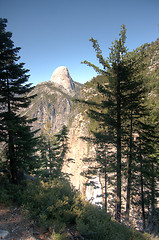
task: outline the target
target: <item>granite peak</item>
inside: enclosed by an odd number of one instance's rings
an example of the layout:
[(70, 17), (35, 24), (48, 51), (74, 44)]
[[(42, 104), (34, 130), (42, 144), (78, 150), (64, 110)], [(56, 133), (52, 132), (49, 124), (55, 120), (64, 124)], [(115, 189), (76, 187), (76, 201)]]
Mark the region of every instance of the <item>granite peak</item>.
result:
[(69, 72), (67, 67), (63, 66), (59, 66), (61, 67), (56, 68), (51, 77), (50, 81), (56, 84), (56, 85), (60, 85), (61, 86), (68, 91), (69, 91), (69, 92), (74, 90), (75, 86), (75, 84)]

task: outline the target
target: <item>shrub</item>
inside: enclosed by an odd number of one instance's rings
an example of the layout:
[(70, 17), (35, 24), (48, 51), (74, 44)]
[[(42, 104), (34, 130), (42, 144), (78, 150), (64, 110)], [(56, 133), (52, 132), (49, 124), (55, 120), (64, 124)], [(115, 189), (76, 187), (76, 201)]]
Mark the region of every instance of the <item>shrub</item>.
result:
[(57, 233), (53, 232), (52, 237), (51, 235), (51, 240), (66, 240), (67, 239), (64, 235)]
[(67, 239), (65, 236), (66, 230), (68, 226), (73, 224), (75, 229), (86, 239), (91, 240), (144, 240), (149, 238), (138, 232), (133, 229), (127, 227), (112, 220), (109, 214), (106, 214), (106, 212), (98, 207), (93, 205), (83, 199), (78, 192), (71, 188), (70, 184), (67, 181), (59, 179), (55, 179), (51, 181), (45, 182), (46, 183), (38, 181), (40, 180), (23, 182), (21, 185), (14, 185), (10, 184), (8, 180), (4, 178), (5, 179), (0, 178), (0, 202), (10, 204), (17, 203), (22, 206), (25, 211), (29, 213), (29, 216), (35, 220), (41, 227), (46, 228), (53, 231), (52, 239), (62, 240)]
[(133, 229), (128, 229), (125, 225), (121, 224), (118, 223), (112, 220), (111, 219), (110, 215), (108, 214), (103, 210), (99, 208), (88, 203), (85, 203), (82, 211), (78, 217), (77, 218), (77, 228), (80, 233), (87, 239), (94, 240), (100, 239), (101, 240), (143, 240), (147, 238), (142, 235), (142, 234), (138, 232)]
[(75, 221), (75, 215), (72, 210), (75, 192), (72, 190), (68, 182), (61, 180), (56, 179), (45, 183), (35, 182), (28, 182), (25, 190), (23, 194), (23, 204), (26, 209), (29, 210), (30, 216), (36, 220), (41, 226), (49, 228), (50, 226), (63, 224), (67, 224), (74, 223)]
[(105, 236), (105, 231), (109, 233), (111, 236), (111, 229), (110, 220), (110, 216), (106, 214), (103, 210), (95, 206), (88, 203), (87, 202), (84, 206), (82, 213), (78, 216), (77, 221), (77, 228), (80, 233), (84, 236), (89, 239), (102, 239), (107, 239), (109, 240), (109, 236)]
[(6, 176), (1, 176), (0, 179), (0, 202), (8, 206), (11, 206), (16, 203), (21, 202), (21, 196), (22, 186), (20, 185), (14, 185), (9, 182), (8, 178), (4, 177)]

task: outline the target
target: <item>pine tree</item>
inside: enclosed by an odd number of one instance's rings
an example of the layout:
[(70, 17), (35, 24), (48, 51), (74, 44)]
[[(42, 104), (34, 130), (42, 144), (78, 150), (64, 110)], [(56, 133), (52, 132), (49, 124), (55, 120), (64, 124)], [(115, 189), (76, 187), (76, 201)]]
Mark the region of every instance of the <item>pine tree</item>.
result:
[[(35, 149), (34, 145), (32, 145), (33, 141), (33, 135), (31, 132), (30, 121), (24, 116), (20, 116), (20, 109), (27, 107), (30, 103), (32, 97), (25, 96), (32, 90), (31, 84), (27, 83), (29, 77), (28, 70), (24, 69), (24, 63), (19, 63), (20, 58), (18, 55), (20, 48), (15, 48), (12, 39), (11, 41), (12, 34), (6, 31), (7, 23), (7, 19), (0, 19), (0, 104), (1, 108), (0, 115), (0, 125), (1, 141), (6, 142), (7, 146), (7, 154), (12, 178), (12, 182), (17, 183), (18, 181), (18, 173), (19, 169), (24, 170), (27, 165), (27, 170), (33, 168), (33, 159), (32, 156), (34, 155)], [(29, 161), (28, 157), (32, 159), (32, 161)], [(34, 164), (36, 161), (34, 158)]]
[(49, 120), (48, 120), (45, 126), (41, 135), (40, 155), (41, 161), (41, 175), (47, 179), (47, 178), (51, 178), (51, 179), (60, 177), (63, 175), (61, 170), (62, 170), (63, 163), (65, 158), (65, 156), (68, 150), (68, 131), (66, 126), (64, 125), (59, 133), (54, 134), (52, 128), (52, 126)]
[(96, 56), (103, 68), (103, 70), (88, 61), (84, 61), (85, 64), (92, 67), (100, 74), (105, 77), (106, 80), (104, 84), (98, 84), (99, 95), (102, 93), (105, 98), (102, 102), (102, 108), (106, 110), (100, 112), (96, 110), (94, 111), (91, 110), (89, 116), (100, 122), (102, 121), (103, 126), (107, 127), (107, 135), (111, 136), (108, 143), (116, 147), (116, 166), (117, 186), (116, 190), (117, 196), (117, 202), (116, 217), (119, 222), (121, 219), (121, 192), (122, 182), (121, 182), (124, 163), (124, 159), (128, 158), (127, 173), (127, 192), (126, 215), (127, 221), (129, 221), (130, 203), (131, 198), (132, 182), (133, 177), (132, 173), (133, 169), (133, 165), (135, 162), (135, 155), (134, 140), (137, 129), (139, 119), (147, 114), (145, 111), (145, 96), (144, 98), (145, 90), (143, 83), (145, 76), (143, 73), (146, 65), (143, 61), (146, 55), (147, 44), (143, 45), (142, 47), (131, 53), (127, 52), (127, 48), (125, 47), (126, 35), (126, 30), (124, 24), (119, 35), (119, 40), (115, 40), (112, 44), (111, 51), (108, 60), (104, 59), (103, 55), (97, 40), (90, 39), (96, 52)]
[[(157, 190), (158, 174), (158, 154), (156, 151), (156, 146), (154, 145), (158, 145), (159, 141), (158, 133), (156, 133), (155, 129), (156, 129), (155, 125), (151, 125), (150, 117), (143, 117), (145, 118), (139, 120), (138, 123), (138, 136), (135, 144), (136, 146), (136, 153), (137, 151), (136, 157), (137, 161), (136, 162), (136, 174), (137, 172), (136, 178), (133, 179), (134, 185), (136, 185), (135, 194), (140, 197), (139, 205), (141, 206), (142, 218), (143, 226), (143, 230), (145, 230), (146, 226), (150, 225), (151, 229), (153, 229), (155, 225), (156, 209)], [(147, 222), (148, 218), (149, 216), (149, 223)]]
[(73, 159), (68, 159), (66, 160), (65, 158), (66, 154), (69, 150), (68, 147), (68, 130), (66, 126), (64, 124), (60, 132), (56, 134), (55, 135), (55, 136), (57, 140), (57, 145), (55, 151), (56, 151), (57, 159), (57, 164), (56, 171), (58, 176), (63, 176), (62, 169), (62, 167), (65, 159), (65, 161), (70, 161)]
[[(147, 176), (154, 176), (153, 172), (145, 174), (147, 172), (146, 168), (149, 169), (153, 168), (150, 163), (152, 158), (151, 157), (153, 151), (154, 153), (154, 147), (152, 147), (153, 137), (155, 138), (155, 133), (152, 133), (153, 121), (149, 121), (147, 124), (147, 129), (145, 133), (145, 124), (142, 124), (149, 119), (150, 110), (147, 106), (147, 100), (148, 92), (146, 88), (146, 85), (148, 81), (148, 75), (147, 71), (148, 67), (147, 55), (148, 48), (148, 44), (144, 44), (126, 56), (129, 60), (129, 71), (130, 73), (128, 93), (126, 90), (126, 97), (124, 102), (124, 106), (127, 110), (126, 116), (126, 128), (131, 130), (126, 134), (129, 139), (127, 143), (128, 164), (127, 169), (127, 189), (126, 212), (126, 220), (129, 221), (130, 206), (132, 189), (136, 183), (134, 180), (135, 178), (135, 171), (137, 164), (137, 159), (140, 159), (139, 169), (140, 179), (137, 180), (140, 182), (141, 206), (143, 223), (143, 228), (145, 228), (145, 207), (146, 203), (145, 199), (149, 199), (151, 194), (150, 193), (151, 191), (147, 189), (146, 195), (144, 189), (144, 183), (148, 185), (150, 184)], [(137, 140), (134, 139), (139, 135), (140, 135), (140, 142), (138, 149), (142, 150), (142, 154), (136, 154), (136, 148)], [(147, 140), (143, 145), (142, 135), (144, 134)], [(151, 180), (152, 189), (154, 187)], [(145, 164), (145, 158), (147, 162), (145, 166)], [(139, 133), (139, 125), (140, 127), (140, 134)], [(146, 144), (149, 142), (150, 144)]]
[(102, 52), (97, 41), (92, 38), (91, 40), (93, 44), (94, 50), (95, 48), (97, 58), (102, 65), (104, 70), (102, 70), (94, 65), (87, 61), (84, 61), (84, 63), (92, 67), (99, 73), (105, 75), (108, 79), (108, 84), (104, 86), (99, 87), (101, 91), (105, 92), (107, 99), (103, 104), (107, 107), (108, 111), (105, 115), (105, 119), (104, 123), (109, 126), (109, 131), (111, 128), (112, 134), (112, 144), (116, 145), (117, 152), (116, 163), (117, 187), (117, 204), (116, 217), (119, 222), (121, 219), (121, 185), (122, 187), (121, 178), (122, 178), (121, 173), (121, 161), (122, 153), (121, 149), (122, 131), (122, 116), (125, 114), (122, 110), (122, 90), (124, 85), (128, 78), (128, 74), (127, 67), (123, 61), (124, 55), (128, 52), (125, 46), (126, 34), (126, 30), (124, 25), (122, 25), (121, 31), (119, 35), (119, 40), (115, 40), (112, 45), (110, 54), (108, 60), (105, 60), (102, 55)]
[(54, 149), (56, 145), (56, 139), (53, 133), (51, 122), (48, 119), (43, 129), (41, 134), (40, 149), (41, 157), (40, 155), (41, 160), (42, 170), (44, 170), (45, 174), (43, 175), (47, 175), (47, 170), (51, 176), (54, 166), (56, 162), (56, 158), (55, 154)]
[(125, 120), (125, 127), (124, 125), (125, 133), (124, 131), (125, 139), (125, 146), (127, 149), (127, 188), (126, 211), (126, 219), (128, 223), (129, 221), (130, 206), (131, 194), (131, 188), (133, 165), (135, 161), (134, 148), (134, 141), (135, 135), (137, 131), (136, 128), (138, 123), (138, 119), (142, 117), (142, 116), (146, 114), (145, 109), (145, 93), (146, 91), (143, 82), (143, 78), (145, 81), (145, 77), (143, 74), (144, 69), (146, 68), (146, 64), (144, 62), (146, 45), (144, 45), (132, 52), (126, 55), (124, 61), (127, 61), (128, 81), (129, 82), (125, 83), (124, 90), (125, 92), (123, 96), (123, 106), (125, 114), (124, 116)]

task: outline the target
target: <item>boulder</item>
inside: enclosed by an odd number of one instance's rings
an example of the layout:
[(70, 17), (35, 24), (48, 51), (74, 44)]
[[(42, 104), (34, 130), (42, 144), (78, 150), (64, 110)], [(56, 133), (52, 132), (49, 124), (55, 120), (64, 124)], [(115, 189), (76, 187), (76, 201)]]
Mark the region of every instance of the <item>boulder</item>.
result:
[(0, 239), (5, 239), (9, 234), (9, 232), (4, 230), (0, 230)]

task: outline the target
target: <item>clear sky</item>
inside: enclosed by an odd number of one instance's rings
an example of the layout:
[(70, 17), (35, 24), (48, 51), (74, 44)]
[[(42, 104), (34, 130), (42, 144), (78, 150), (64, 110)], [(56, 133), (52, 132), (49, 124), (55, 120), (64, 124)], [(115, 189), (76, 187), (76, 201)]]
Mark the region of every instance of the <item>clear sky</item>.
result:
[(8, 18), (8, 25), (7, 30), (13, 33), (12, 39), (16, 47), (21, 47), (19, 54), (21, 57), (21, 62), (25, 62), (25, 68), (30, 70), (30, 76), (29, 81), (35, 85), (40, 82), (49, 81), (54, 70), (60, 66), (65, 66), (68, 68), (73, 80), (82, 83), (90, 80), (96, 74), (93, 69), (81, 63), (84, 59), (96, 64), (97, 63), (94, 50), (89, 39), (92, 37), (98, 40), (105, 58), (108, 56), (111, 44), (119, 34), (121, 25), (125, 23), (127, 30), (127, 40), (126, 44), (129, 50), (132, 50), (144, 43), (150, 43), (159, 37), (159, 0), (0, 0), (0, 18)]

